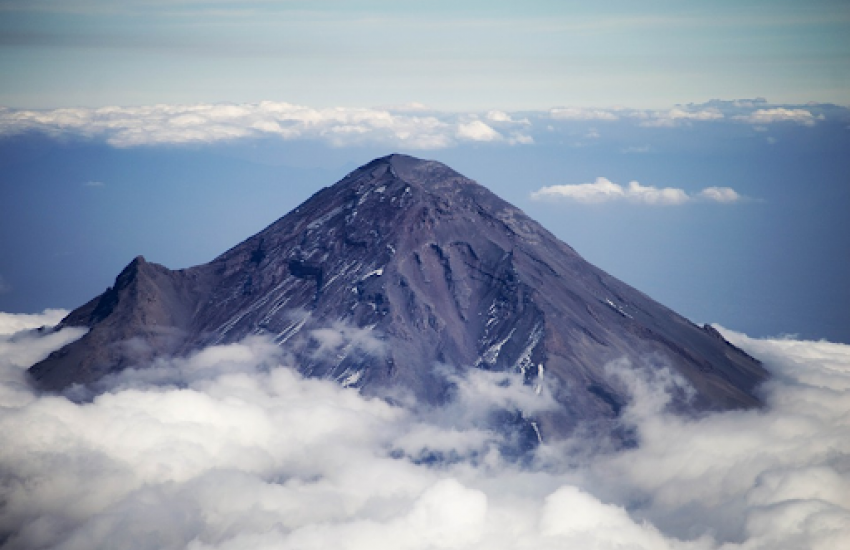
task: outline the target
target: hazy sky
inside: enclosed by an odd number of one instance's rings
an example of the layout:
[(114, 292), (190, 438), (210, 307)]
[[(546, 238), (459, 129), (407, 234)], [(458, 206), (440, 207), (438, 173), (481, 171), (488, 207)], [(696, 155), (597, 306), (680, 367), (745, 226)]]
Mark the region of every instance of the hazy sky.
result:
[(843, 0), (682, 0), (612, 1), (392, 0), (354, 1), (338, 0), (233, 1), (171, 0), (0, 0), (0, 105), (31, 108), (232, 101), (243, 102), (277, 99), (315, 106), (373, 106), (420, 102), (439, 109), (540, 109), (558, 105), (654, 107), (719, 98), (766, 97), (778, 103), (850, 102), (850, 4)]

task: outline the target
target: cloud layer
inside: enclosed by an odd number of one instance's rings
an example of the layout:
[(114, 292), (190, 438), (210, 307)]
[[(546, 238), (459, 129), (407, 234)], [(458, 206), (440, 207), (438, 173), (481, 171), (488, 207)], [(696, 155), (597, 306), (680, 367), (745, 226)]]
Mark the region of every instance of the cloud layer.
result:
[[(0, 420), (0, 536), (4, 548), (219, 549), (255, 548), (342, 549), (552, 549), (564, 547), (715, 550), (837, 548), (850, 534), (850, 345), (788, 340), (756, 340), (725, 330), (728, 339), (764, 360), (775, 376), (764, 388), (765, 410), (728, 412), (688, 420), (663, 413), (669, 389), (680, 380), (619, 361), (607, 369), (630, 387), (634, 398), (622, 419), (634, 428), (640, 446), (620, 452), (602, 451), (592, 437), (542, 445), (532, 463), (522, 467), (501, 457), (499, 437), (479, 421), (490, 406), (546, 407), (548, 402), (510, 376), (475, 371), (457, 379), (460, 391), (448, 410), (411, 412), (323, 380), (305, 379), (283, 365), (278, 347), (262, 339), (208, 348), (188, 358), (160, 362), (146, 377), (129, 370), (109, 391), (90, 402), (76, 403), (59, 396), (39, 395), (21, 383), (24, 366), (80, 333), (43, 335), (26, 332), (3, 336)], [(35, 327), (52, 316), (15, 320)], [(22, 359), (22, 349), (39, 350)]]
[[(280, 102), (265, 101), (255, 104), (239, 104), (156, 105), (152, 106), (59, 109), (46, 111), (0, 109), (0, 133), (12, 133), (30, 130), (39, 130), (51, 134), (71, 133), (91, 137), (104, 136), (110, 144), (119, 147), (162, 144), (203, 143), (247, 138), (270, 137), (285, 139), (312, 139), (324, 141), (334, 146), (373, 144), (399, 145), (415, 149), (435, 149), (472, 141), (499, 141), (507, 138), (475, 115), (442, 115), (408, 107), (390, 108), (330, 108), (320, 109)], [(496, 120), (503, 126), (516, 125), (508, 120)]]
[(625, 201), (642, 204), (667, 206), (684, 204), (695, 201), (706, 201), (722, 203), (733, 203), (742, 200), (741, 195), (731, 188), (725, 187), (712, 187), (706, 188), (694, 194), (689, 194), (681, 188), (659, 188), (652, 186), (646, 186), (634, 181), (624, 187), (605, 178), (599, 177), (592, 183), (547, 186), (531, 193), (531, 198), (535, 200), (566, 200), (584, 203), (598, 203), (618, 201)]
[[(133, 107), (73, 108), (46, 110), (0, 109), (0, 136), (29, 131), (39, 131), (52, 135), (77, 135), (105, 140), (116, 147), (213, 142), (242, 139), (263, 138), (318, 140), (336, 147), (378, 145), (415, 149), (438, 149), (469, 143), (498, 143), (510, 145), (530, 145), (557, 126), (595, 123), (608, 126), (615, 123), (650, 128), (670, 128), (723, 121), (733, 124), (749, 124), (762, 127), (775, 123), (793, 123), (810, 126), (826, 119), (818, 106), (772, 106), (761, 100), (740, 102), (711, 102), (700, 105), (686, 105), (664, 110), (644, 110), (621, 108), (599, 109), (559, 107), (548, 110), (515, 113), (493, 110), (484, 113), (435, 111), (417, 103), (381, 108), (355, 108), (345, 107), (319, 108), (274, 101), (240, 104), (156, 105)], [(592, 129), (596, 139), (601, 135)]]

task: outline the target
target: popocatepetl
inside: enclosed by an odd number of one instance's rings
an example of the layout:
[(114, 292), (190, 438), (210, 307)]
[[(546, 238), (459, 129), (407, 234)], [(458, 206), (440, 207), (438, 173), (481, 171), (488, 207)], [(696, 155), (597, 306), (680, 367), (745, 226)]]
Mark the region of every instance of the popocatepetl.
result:
[(682, 395), (675, 407), (691, 411), (752, 407), (760, 404), (753, 390), (767, 375), (760, 363), (725, 341), (713, 328), (698, 326), (585, 261), (577, 253), (515, 207), (441, 163), (394, 154), (370, 162), (315, 195), (269, 227), (206, 264), (174, 271), (137, 257), (117, 277), (114, 286), (67, 316), (60, 326), (85, 326), (90, 332), (29, 369), (33, 381), (42, 389), (60, 392), (75, 384), (92, 384), (111, 373), (148, 364), (158, 356), (185, 355), (209, 345), (237, 342), (251, 335), (266, 335), (286, 350), (303, 375), (335, 380), (370, 395), (412, 395), (418, 402), (439, 405), (451, 396), (452, 384), (445, 372), (472, 369), (519, 372), (531, 388), (546, 387), (560, 406), (529, 421), (541, 437), (564, 435), (582, 423), (614, 421), (629, 398), (604, 365), (625, 357), (634, 368), (673, 370), (695, 389), (693, 396)]

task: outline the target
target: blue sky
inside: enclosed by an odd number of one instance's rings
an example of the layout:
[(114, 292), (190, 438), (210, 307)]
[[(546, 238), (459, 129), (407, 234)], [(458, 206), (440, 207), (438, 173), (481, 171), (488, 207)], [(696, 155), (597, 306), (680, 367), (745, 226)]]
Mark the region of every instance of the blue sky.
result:
[(394, 150), (443, 161), (518, 205), (594, 263), (695, 321), (717, 323), (758, 336), (792, 333), (850, 343), (850, 226), (846, 217), (850, 201), (850, 6), (845, 2), (742, 1), (738, 2), (354, 2), (100, 1), (0, 1), (0, 297), (0, 310), (20, 312), (79, 305), (103, 290), (137, 253), (174, 268), (205, 262), (285, 214), (320, 187), (334, 183), (351, 169)]

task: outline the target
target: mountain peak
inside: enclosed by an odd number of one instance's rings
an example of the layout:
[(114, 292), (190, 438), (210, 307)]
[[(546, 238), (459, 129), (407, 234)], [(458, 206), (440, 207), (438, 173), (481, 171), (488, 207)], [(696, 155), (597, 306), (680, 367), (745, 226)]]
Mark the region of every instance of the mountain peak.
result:
[(459, 194), (486, 195), (503, 202), (485, 188), (474, 181), (465, 177), (444, 164), (437, 161), (422, 159), (407, 155), (396, 153), (377, 159), (355, 170), (337, 184), (344, 187), (355, 181), (366, 185), (363, 189), (369, 189), (370, 185), (379, 186), (393, 180), (397, 180), (424, 192), (451, 198)]
[(387, 166), (397, 176), (413, 184), (422, 183), (422, 175), (429, 172), (440, 171), (445, 174), (450, 173), (455, 176), (462, 176), (447, 166), (437, 161), (418, 158), (409, 155), (397, 153), (393, 153), (382, 157), (378, 158), (355, 170), (355, 173), (361, 171), (368, 171), (380, 166)]
[[(538, 392), (547, 387), (562, 409), (530, 419), (521, 416), (533, 437), (564, 435), (583, 422), (613, 422), (628, 399), (621, 385), (607, 374), (603, 365), (625, 357), (636, 367), (671, 369), (693, 385), (695, 397), (689, 403), (682, 395), (676, 405), (681, 411), (757, 406), (753, 387), (767, 375), (754, 359), (590, 264), (514, 206), (441, 163), (395, 154), (371, 161), (315, 195), (269, 227), (209, 263), (174, 272), (136, 258), (103, 295), (69, 315), (65, 323), (86, 325), (92, 330), (65, 352), (30, 369), (41, 386), (58, 391), (72, 382), (91, 383), (106, 373), (143, 364), (153, 353), (187, 354), (211, 344), (235, 342), (251, 335), (263, 335), (290, 352), (304, 375), (333, 379), (371, 395), (408, 394), (422, 402), (436, 404), (451, 398), (452, 384), (445, 376), (445, 365), (460, 371), (471, 368), (517, 373)], [(131, 339), (143, 341), (152, 354), (135, 357), (118, 343)], [(131, 289), (118, 281), (133, 273)]]

